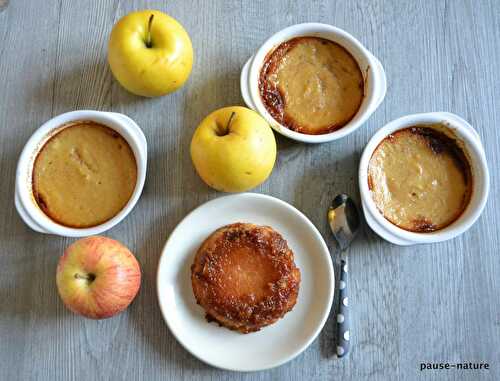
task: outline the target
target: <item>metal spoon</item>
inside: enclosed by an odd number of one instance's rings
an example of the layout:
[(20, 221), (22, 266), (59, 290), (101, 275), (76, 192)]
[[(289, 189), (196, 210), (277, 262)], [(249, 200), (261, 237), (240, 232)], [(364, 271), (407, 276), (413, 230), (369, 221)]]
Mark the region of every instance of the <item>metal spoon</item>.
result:
[(337, 324), (337, 349), (336, 353), (339, 358), (346, 356), (349, 351), (350, 329), (348, 307), (348, 275), (347, 277), (348, 268), (347, 249), (355, 237), (359, 229), (360, 225), (359, 211), (356, 205), (350, 197), (344, 194), (340, 194), (334, 198), (328, 212), (328, 221), (334, 236), (341, 250), (340, 261), (339, 301), (336, 318)]

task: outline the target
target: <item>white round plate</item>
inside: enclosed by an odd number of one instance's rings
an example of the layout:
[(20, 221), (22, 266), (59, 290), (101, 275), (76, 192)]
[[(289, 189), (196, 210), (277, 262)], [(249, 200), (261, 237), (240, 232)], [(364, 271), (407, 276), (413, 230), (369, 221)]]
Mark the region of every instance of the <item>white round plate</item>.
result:
[[(239, 371), (256, 371), (278, 366), (292, 359), (308, 347), (320, 332), (329, 314), (334, 292), (334, 274), (329, 251), (321, 235), (312, 223), (299, 211), (285, 202), (267, 195), (248, 193), (220, 197), (203, 204), (186, 216), (171, 234), (162, 252), (157, 273), (157, 287), (160, 308), (167, 325), (180, 343), (192, 354), (201, 360), (215, 367)], [(254, 333), (242, 334), (206, 321), (204, 311), (196, 302), (192, 291), (190, 266), (193, 262), (196, 251), (205, 239), (218, 228), (236, 222), (248, 222), (272, 227), (286, 239), (295, 256), (295, 261), (301, 272), (301, 281), (297, 303), (293, 309), (277, 322)]]

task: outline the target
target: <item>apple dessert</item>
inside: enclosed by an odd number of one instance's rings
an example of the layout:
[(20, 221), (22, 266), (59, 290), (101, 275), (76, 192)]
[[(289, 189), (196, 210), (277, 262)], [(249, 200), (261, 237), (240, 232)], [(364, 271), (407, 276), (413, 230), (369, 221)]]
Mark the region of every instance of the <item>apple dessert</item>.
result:
[(32, 179), (33, 195), (38, 205), (47, 216), (59, 224), (70, 227), (83, 228), (99, 225), (114, 217), (125, 207), (135, 189), (137, 178), (137, 167), (134, 153), (125, 139), (113, 129), (92, 121), (75, 121), (64, 126), (43, 145), (34, 162)]
[(197, 252), (191, 270), (192, 287), (197, 303), (205, 309), (207, 321), (217, 321), (221, 326), (244, 333), (257, 331), (281, 318), (295, 306), (299, 290), (300, 278), (300, 270), (295, 266), (293, 253), (288, 246), (286, 241), (278, 232), (267, 226), (260, 226), (248, 223), (235, 223), (218, 229), (206, 239)]
[(414, 232), (430, 232), (445, 228), (459, 218), (469, 203), (472, 192), (472, 174), (470, 164), (460, 143), (452, 137), (444, 125), (436, 124), (434, 125), (420, 125), (402, 129), (391, 134), (382, 141), (374, 152), (369, 162), (368, 179), (372, 197), (379, 211), (393, 224), (403, 229)]
[(340, 45), (327, 39), (316, 37), (297, 37), (282, 43), (269, 53), (260, 72), (259, 83), (259, 91), (264, 105), (273, 118), (282, 125), (294, 131), (306, 134), (323, 134), (332, 132), (344, 126), (354, 117), (361, 105), (364, 95), (364, 79), (359, 65), (350, 53)]

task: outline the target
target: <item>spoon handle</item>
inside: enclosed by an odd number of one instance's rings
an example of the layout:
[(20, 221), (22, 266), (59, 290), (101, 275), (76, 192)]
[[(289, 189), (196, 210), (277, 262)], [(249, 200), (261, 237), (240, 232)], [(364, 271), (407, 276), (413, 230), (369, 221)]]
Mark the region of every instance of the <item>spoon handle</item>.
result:
[(350, 330), (350, 326), (348, 306), (348, 290), (347, 286), (348, 276), (347, 256), (346, 258), (341, 260), (340, 278), (339, 287), (339, 304), (336, 317), (337, 327), (337, 357), (341, 358), (347, 355), (349, 351)]

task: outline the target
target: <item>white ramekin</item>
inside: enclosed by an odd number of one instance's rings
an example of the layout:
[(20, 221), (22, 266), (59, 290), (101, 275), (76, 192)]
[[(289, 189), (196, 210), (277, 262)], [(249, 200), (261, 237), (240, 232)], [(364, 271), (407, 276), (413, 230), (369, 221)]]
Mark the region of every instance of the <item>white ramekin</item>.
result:
[[(294, 25), (284, 29), (270, 37), (244, 65), (241, 73), (240, 84), (242, 96), (247, 106), (262, 115), (275, 131), (291, 139), (308, 143), (321, 143), (339, 139), (353, 132), (365, 122), (377, 108), (385, 97), (387, 86), (386, 76), (382, 64), (356, 39), (351, 35), (343, 30), (327, 24), (315, 23), (305, 23)], [(312, 135), (295, 132), (281, 125), (268, 112), (261, 99), (258, 85), (260, 72), (267, 54), (283, 42), (299, 36), (313, 36), (328, 39), (337, 43), (345, 48), (357, 61), (363, 74), (365, 83), (365, 95), (360, 108), (354, 118), (344, 126), (338, 130), (330, 133), (318, 135)]]
[[(15, 195), (15, 206), (20, 216), (29, 227), (38, 232), (69, 237), (79, 237), (99, 234), (111, 228), (123, 220), (132, 209), (140, 197), (145, 182), (147, 163), (147, 143), (143, 132), (133, 120), (123, 114), (88, 110), (80, 110), (62, 114), (48, 121), (35, 131), (26, 144), (20, 155), (16, 172)], [(118, 132), (129, 144), (135, 156), (137, 167), (137, 182), (133, 193), (127, 204), (116, 216), (102, 224), (88, 228), (74, 228), (63, 226), (50, 219), (39, 207), (34, 198), (32, 190), (32, 174), (34, 161), (39, 151), (52, 136), (64, 128), (64, 124), (79, 120), (90, 120), (107, 126)]]
[[(379, 236), (392, 243), (399, 245), (409, 245), (439, 242), (451, 239), (463, 233), (470, 228), (479, 217), (486, 204), (489, 192), (489, 174), (484, 149), (478, 134), (470, 124), (456, 115), (445, 112), (432, 112), (405, 116), (389, 123), (376, 132), (363, 151), (359, 167), (359, 185), (363, 210), (368, 224)], [(376, 206), (368, 186), (368, 165), (374, 151), (382, 140), (390, 134), (401, 129), (419, 124), (430, 124), (433, 123), (444, 123), (463, 144), (471, 166), (473, 178), (473, 189), (471, 199), (466, 209), (460, 217), (446, 228), (431, 233), (417, 233), (404, 230), (386, 220)]]

